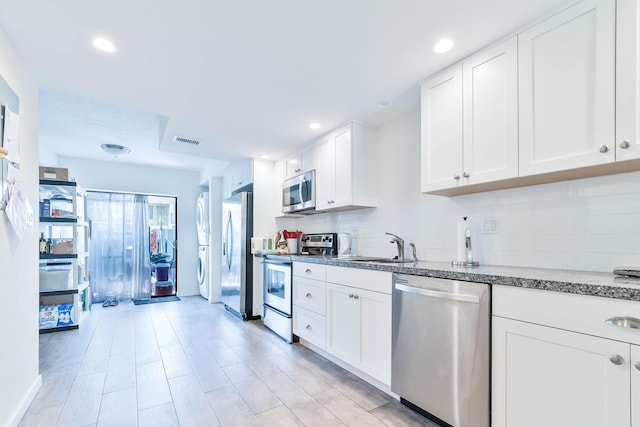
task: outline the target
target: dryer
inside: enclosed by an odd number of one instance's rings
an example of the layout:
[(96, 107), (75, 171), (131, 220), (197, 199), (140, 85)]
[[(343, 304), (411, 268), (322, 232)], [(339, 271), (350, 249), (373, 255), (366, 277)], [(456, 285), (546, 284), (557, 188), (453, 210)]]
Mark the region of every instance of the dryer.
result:
[(198, 267), (198, 277), (199, 289), (200, 293), (204, 298), (208, 300), (209, 298), (209, 246), (199, 246)]
[(196, 217), (196, 221), (198, 237), (198, 245), (209, 245), (209, 194), (206, 192), (204, 192), (199, 195), (197, 200)]

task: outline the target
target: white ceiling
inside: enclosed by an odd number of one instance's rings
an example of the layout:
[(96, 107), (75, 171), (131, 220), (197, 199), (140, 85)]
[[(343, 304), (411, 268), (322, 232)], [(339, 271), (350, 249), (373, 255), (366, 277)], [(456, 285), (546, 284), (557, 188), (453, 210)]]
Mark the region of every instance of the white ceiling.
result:
[[(41, 86), (40, 145), (61, 155), (106, 159), (98, 147), (102, 142), (132, 146), (132, 153), (117, 160), (196, 170), (237, 158), (267, 154), (276, 159), (307, 144), (325, 132), (351, 119), (378, 126), (419, 106), (418, 82), (449, 64), (514, 31), (533, 20), (567, 4), (568, 0), (327, 0), (312, 2), (305, 0), (181, 0), (115, 0), (99, 2), (80, 0), (0, 0), (0, 25)], [(118, 51), (111, 55), (93, 49), (90, 39), (104, 35), (116, 44)], [(431, 47), (442, 36), (455, 40), (454, 50), (437, 56)], [(198, 147), (171, 142), (174, 134), (203, 141)], [(314, 120), (322, 124), (321, 130), (311, 130), (308, 125)], [(384, 110), (377, 106), (382, 100), (391, 102)]]

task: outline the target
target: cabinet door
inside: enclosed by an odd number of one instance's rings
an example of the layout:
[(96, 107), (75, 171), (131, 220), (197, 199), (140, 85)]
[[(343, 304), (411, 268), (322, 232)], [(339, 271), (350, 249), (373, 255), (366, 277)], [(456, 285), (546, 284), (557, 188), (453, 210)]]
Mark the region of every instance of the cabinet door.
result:
[(296, 155), (289, 158), (285, 161), (286, 177), (286, 178), (290, 178), (295, 176), (301, 171), (300, 164), (300, 159), (298, 155)]
[(302, 151), (299, 156), (300, 170), (300, 174), (311, 170), (316, 169), (316, 149), (314, 145), (306, 150)]
[(461, 183), (462, 169), (462, 142), (463, 134), (462, 121), (463, 117), (462, 96), (462, 64), (458, 64), (444, 71), (432, 79), (422, 84), (421, 89), (421, 163), (422, 192), (455, 187)]
[(617, 4), (616, 43), (616, 161), (640, 158), (640, 25), (640, 3), (636, 0), (618, 0)]
[(335, 193), (335, 146), (334, 135), (329, 136), (318, 144), (318, 167), (316, 171), (316, 209), (320, 210), (332, 208), (331, 201), (334, 197)]
[(360, 336), (359, 331), (360, 327), (359, 322), (360, 317), (358, 300), (354, 298), (355, 289), (350, 287), (328, 283), (327, 288), (327, 343), (326, 350), (333, 355), (344, 361), (357, 367), (359, 360)]
[(360, 315), (360, 363), (358, 367), (364, 372), (379, 380), (385, 384), (390, 386), (391, 374), (391, 295), (357, 289), (355, 294), (358, 296)]
[(632, 427), (640, 427), (640, 346), (632, 345), (631, 348), (631, 399), (632, 405), (631, 409)]
[(341, 130), (334, 136), (335, 152), (334, 162), (335, 180), (334, 195), (331, 202), (331, 207), (334, 208), (350, 205), (352, 198), (352, 136), (351, 125), (346, 129)]
[[(630, 344), (493, 316), (492, 387), (492, 426), (499, 427), (579, 426), (583, 427), (630, 426), (630, 379), (629, 372)], [(620, 355), (624, 361), (619, 366), (610, 361), (611, 355)]]
[(517, 37), (513, 38), (497, 46), (476, 55), (463, 62), (464, 117), (463, 154), (463, 174), (462, 182), (467, 185), (515, 177), (518, 175), (518, 137), (517, 60)]
[(615, 0), (585, 0), (559, 13), (526, 31), (518, 35), (519, 75), (519, 172), (521, 176), (583, 167), (614, 161), (615, 153), (613, 145), (615, 141), (614, 117), (615, 99), (614, 65), (615, 55)]

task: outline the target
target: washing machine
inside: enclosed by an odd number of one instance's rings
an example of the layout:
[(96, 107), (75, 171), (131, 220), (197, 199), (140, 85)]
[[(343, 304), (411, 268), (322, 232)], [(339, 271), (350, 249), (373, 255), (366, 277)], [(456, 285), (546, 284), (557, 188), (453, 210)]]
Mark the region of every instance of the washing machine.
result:
[(209, 299), (209, 246), (199, 246), (198, 267), (198, 277), (199, 289), (200, 293), (205, 299)]
[(198, 245), (209, 245), (209, 196), (207, 192), (202, 192), (198, 197), (197, 201), (196, 216), (196, 220), (198, 239)]

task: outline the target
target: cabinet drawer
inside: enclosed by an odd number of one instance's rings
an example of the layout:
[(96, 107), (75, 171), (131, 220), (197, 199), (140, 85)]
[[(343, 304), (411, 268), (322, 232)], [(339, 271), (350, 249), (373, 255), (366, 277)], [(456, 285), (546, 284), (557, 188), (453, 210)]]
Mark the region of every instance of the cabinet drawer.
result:
[(354, 268), (342, 267), (326, 266), (326, 281), (332, 283), (340, 284), (344, 285), (387, 294), (391, 294), (392, 286), (392, 273), (388, 272), (384, 272)]
[(326, 277), (326, 266), (321, 264), (308, 263), (300, 262), (293, 262), (293, 275), (296, 276), (312, 279), (324, 281)]
[(638, 329), (625, 328), (611, 325), (606, 320), (618, 317), (628, 317), (640, 319), (640, 302), (614, 299), (533, 289), (493, 285), (492, 290), (492, 315), (533, 323), (636, 344), (640, 344), (640, 333)]
[(317, 280), (303, 278), (301, 277), (294, 277), (293, 282), (293, 304), (315, 312), (322, 315), (326, 315), (326, 307), (325, 303), (326, 299), (326, 287), (325, 282)]
[(297, 336), (306, 340), (324, 350), (326, 345), (326, 317), (300, 307), (294, 306), (293, 309), (293, 331)]

